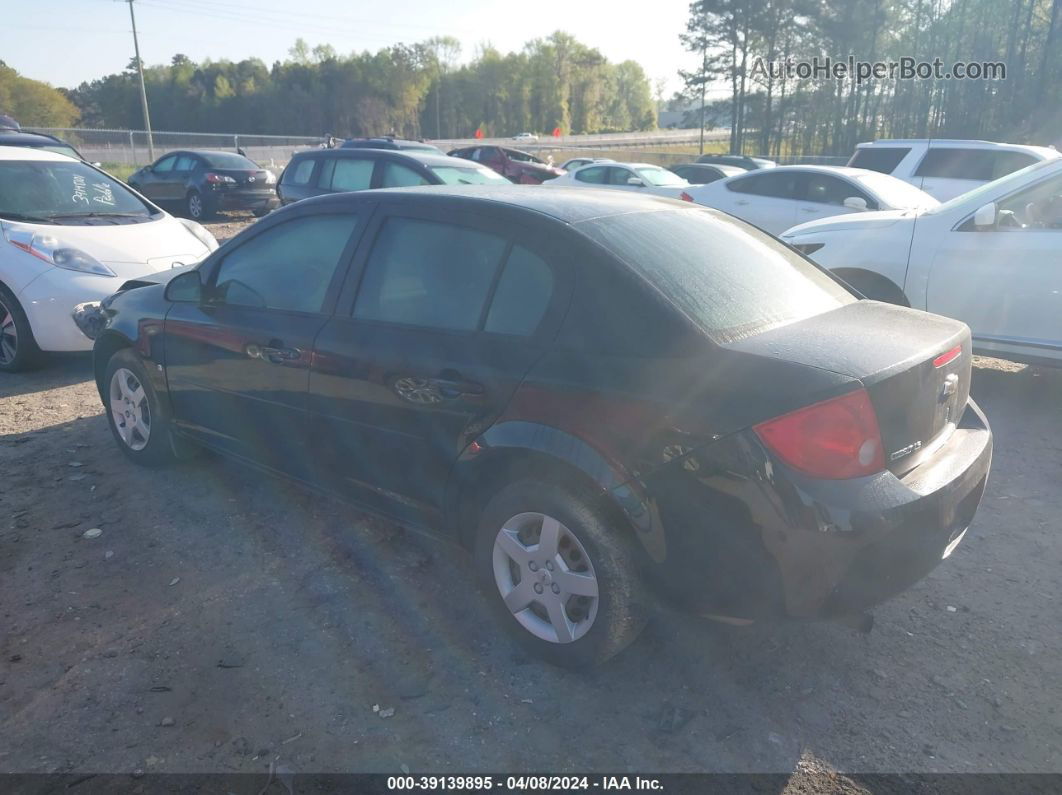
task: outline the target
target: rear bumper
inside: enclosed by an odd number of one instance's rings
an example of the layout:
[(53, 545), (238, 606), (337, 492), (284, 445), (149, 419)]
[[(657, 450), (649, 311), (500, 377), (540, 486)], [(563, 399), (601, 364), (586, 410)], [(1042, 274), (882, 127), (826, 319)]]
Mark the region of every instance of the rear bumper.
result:
[(983, 413), (970, 400), (956, 430), (932, 459), (901, 478), (887, 471), (871, 477), (837, 481), (809, 480), (773, 461), (752, 433), (740, 433), (663, 468), (647, 481), (667, 550), (663, 562), (649, 566), (651, 579), (685, 608), (701, 614), (749, 619), (783, 616), (798, 618), (832, 618), (862, 612), (918, 582), (955, 549), (972, 521), (987, 482), (992, 453), (992, 435)]

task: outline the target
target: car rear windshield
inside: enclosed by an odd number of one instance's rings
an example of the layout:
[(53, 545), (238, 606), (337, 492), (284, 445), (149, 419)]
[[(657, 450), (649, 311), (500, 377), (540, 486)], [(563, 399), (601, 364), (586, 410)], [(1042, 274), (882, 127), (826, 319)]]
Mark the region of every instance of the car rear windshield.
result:
[(652, 186), (669, 186), (680, 187), (687, 184), (686, 180), (670, 171), (657, 167), (636, 167), (635, 169), (641, 178), (648, 184)]
[(723, 344), (829, 311), (856, 300), (848, 291), (808, 261), (767, 234), (711, 209), (687, 209), (608, 216), (580, 223), (576, 227), (642, 276), (716, 342)]
[(154, 211), (119, 181), (78, 161), (0, 161), (0, 218), (33, 222), (62, 223), (64, 219), (73, 219), (91, 216), (135, 216), (150, 217)]
[(875, 173), (859, 174), (855, 179), (888, 205), (893, 208), (902, 208), (931, 207), (936, 206), (939, 202), (931, 196), (920, 189), (902, 180), (886, 174)]
[(211, 167), (219, 169), (250, 170), (258, 170), (259, 166), (249, 159), (241, 155), (233, 153), (201, 153), (201, 155)]
[(452, 185), (473, 184), (511, 184), (509, 180), (493, 171), (485, 168), (449, 166), (430, 166), (431, 171), (441, 178), (444, 184)]

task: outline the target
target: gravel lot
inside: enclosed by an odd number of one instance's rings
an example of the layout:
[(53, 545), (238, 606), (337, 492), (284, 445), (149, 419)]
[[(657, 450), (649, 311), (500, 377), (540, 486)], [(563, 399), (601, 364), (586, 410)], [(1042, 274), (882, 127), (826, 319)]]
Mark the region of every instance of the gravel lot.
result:
[(626, 653), (592, 674), (571, 674), (528, 659), (494, 630), (463, 553), (215, 457), (165, 472), (137, 469), (114, 449), (85, 356), (56, 358), (43, 370), (0, 380), (0, 772), (262, 772), (276, 759), (298, 771), (438, 771), (794, 771), (802, 758), (846, 772), (1062, 772), (1062, 623), (1058, 521), (1062, 500), (1062, 372), (979, 359), (972, 388), (997, 433), (994, 469), (982, 506), (963, 546), (928, 579), (876, 611), (877, 625), (868, 636), (825, 623), (729, 627), (664, 612)]

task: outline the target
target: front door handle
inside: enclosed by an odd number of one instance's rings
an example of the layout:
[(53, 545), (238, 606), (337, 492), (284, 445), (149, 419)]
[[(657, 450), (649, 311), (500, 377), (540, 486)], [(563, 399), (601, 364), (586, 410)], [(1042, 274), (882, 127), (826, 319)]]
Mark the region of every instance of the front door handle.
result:
[(246, 347), (246, 352), (249, 357), (253, 359), (261, 359), (275, 364), (279, 364), (288, 361), (299, 359), (303, 353), (300, 349), (283, 347), (277, 341), (271, 341), (270, 346), (262, 346), (251, 344)]
[(738, 206), (745, 206), (749, 204), (750, 203), (746, 200), (737, 200), (733, 203)]
[(815, 213), (820, 211), (816, 208), (806, 207), (801, 207), (800, 210), (805, 213)]

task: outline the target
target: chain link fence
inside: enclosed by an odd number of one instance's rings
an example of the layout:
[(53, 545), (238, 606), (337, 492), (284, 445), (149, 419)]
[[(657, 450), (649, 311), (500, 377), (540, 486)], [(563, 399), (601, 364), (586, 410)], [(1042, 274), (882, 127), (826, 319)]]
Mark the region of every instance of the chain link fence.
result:
[(319, 137), (153, 131), (150, 138), (145, 131), (108, 129), (62, 128), (35, 128), (31, 130), (53, 135), (73, 145), (87, 161), (101, 163), (107, 166), (139, 167), (150, 163), (166, 152), (176, 149), (217, 149), (231, 151), (242, 150), (249, 158), (266, 167), (282, 168), (296, 151), (320, 146), (325, 140)]

